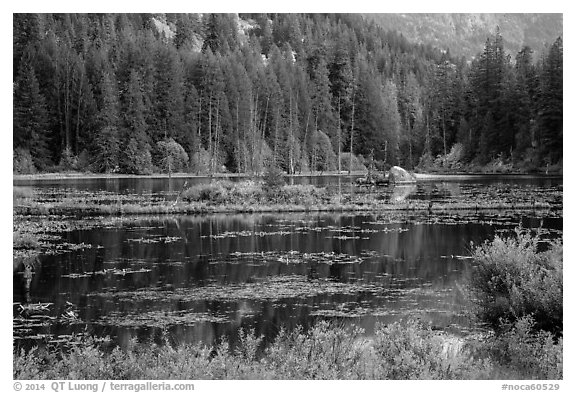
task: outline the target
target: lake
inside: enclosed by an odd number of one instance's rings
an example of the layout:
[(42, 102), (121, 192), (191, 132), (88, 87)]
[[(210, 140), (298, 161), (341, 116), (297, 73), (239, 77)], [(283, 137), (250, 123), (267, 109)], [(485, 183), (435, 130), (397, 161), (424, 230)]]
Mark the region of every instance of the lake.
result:
[[(235, 343), (239, 329), (253, 329), (270, 341), (281, 328), (307, 327), (320, 318), (361, 325), (369, 335), (378, 321), (386, 323), (410, 317), (431, 323), (433, 328), (464, 335), (482, 328), (470, 319), (471, 303), (464, 295), (464, 286), (474, 266), (469, 256), (473, 247), (497, 235), (509, 236), (518, 225), (540, 231), (543, 240), (562, 236), (562, 178), (524, 177), (517, 179), (495, 177), (456, 181), (420, 182), (412, 187), (367, 189), (352, 186), (352, 178), (327, 177), (294, 177), (294, 181), (340, 189), (344, 192), (377, 192), (388, 198), (414, 199), (449, 202), (502, 198), (517, 202), (535, 200), (548, 202), (552, 207), (544, 210), (464, 211), (436, 213), (405, 211), (366, 214), (338, 213), (227, 214), (188, 216), (152, 216), (117, 218), (40, 217), (31, 219), (40, 224), (45, 220), (80, 223), (53, 235), (53, 252), (36, 258), (31, 269), (17, 265), (13, 274), (14, 322), (15, 345), (64, 342), (74, 335), (87, 334), (110, 338), (112, 344), (127, 345), (131, 338), (161, 340), (167, 337), (173, 342), (203, 342), (211, 344), (224, 337)], [(14, 182), (19, 186), (32, 187), (42, 200), (54, 200), (69, 195), (138, 201), (175, 199), (186, 179), (115, 179), (110, 180), (81, 180)], [(53, 303), (45, 310), (21, 312), (20, 304), (39, 303)]]

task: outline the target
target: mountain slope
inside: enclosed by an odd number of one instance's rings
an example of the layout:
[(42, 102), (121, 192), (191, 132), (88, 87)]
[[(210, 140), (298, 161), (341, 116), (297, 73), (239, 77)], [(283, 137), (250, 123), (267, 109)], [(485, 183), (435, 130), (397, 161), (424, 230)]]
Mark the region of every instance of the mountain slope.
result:
[(473, 57), (483, 49), (487, 36), (494, 33), (499, 26), (506, 50), (513, 54), (517, 53), (523, 45), (528, 45), (537, 53), (541, 53), (546, 44), (551, 44), (558, 36), (562, 35), (563, 21), (563, 14), (366, 14), (367, 19), (371, 20), (389, 30), (397, 30), (412, 42), (432, 45), (442, 49), (449, 49), (453, 55), (464, 56), (469, 59)]

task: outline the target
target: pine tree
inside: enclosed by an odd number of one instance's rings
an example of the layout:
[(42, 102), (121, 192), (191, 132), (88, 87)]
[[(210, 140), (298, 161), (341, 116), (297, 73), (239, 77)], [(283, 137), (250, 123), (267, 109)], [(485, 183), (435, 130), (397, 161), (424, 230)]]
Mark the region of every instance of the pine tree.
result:
[(13, 114), (14, 138), (14, 148), (22, 148), (29, 151), (36, 167), (42, 170), (52, 163), (48, 146), (49, 131), (48, 116), (45, 99), (40, 93), (39, 86), (34, 70), (27, 60), (20, 62), (20, 69), (15, 82)]
[(541, 130), (542, 155), (548, 163), (556, 163), (562, 156), (563, 113), (563, 44), (562, 37), (559, 37), (550, 48), (543, 65), (540, 88), (540, 93), (538, 103), (538, 123)]
[(397, 89), (395, 85), (392, 81), (386, 81), (383, 88), (382, 97), (384, 110), (383, 115), (382, 127), (385, 134), (385, 140), (387, 143), (387, 154), (385, 158), (387, 164), (391, 166), (400, 164), (399, 150), (400, 142), (400, 130), (401, 126), (400, 115), (398, 110), (397, 93)]
[(131, 173), (140, 174), (149, 173), (152, 167), (150, 148), (147, 132), (147, 127), (145, 119), (145, 110), (139, 72), (133, 69), (130, 74), (130, 78), (126, 92), (123, 98), (123, 130), (121, 139), (121, 143), (125, 148), (120, 160), (120, 169), (125, 173)]
[(94, 143), (96, 169), (106, 173), (113, 172), (118, 170), (120, 150), (119, 119), (119, 109), (118, 94), (115, 82), (111, 76), (105, 73), (102, 79), (100, 89), (102, 93), (101, 104), (99, 115), (99, 128)]

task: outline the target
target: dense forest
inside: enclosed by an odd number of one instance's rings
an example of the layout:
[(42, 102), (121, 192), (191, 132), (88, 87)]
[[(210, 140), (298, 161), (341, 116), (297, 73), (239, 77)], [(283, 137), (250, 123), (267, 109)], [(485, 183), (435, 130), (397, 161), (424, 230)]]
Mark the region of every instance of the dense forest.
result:
[(527, 171), (562, 163), (563, 45), (561, 36), (535, 59), (529, 46), (514, 54), (507, 53), (499, 30), (487, 38), (483, 52), (470, 61), (426, 45), (409, 43), (402, 35), (352, 14), (13, 14), (13, 126), (14, 172), (23, 173), (72, 170), (142, 174), (181, 171), (195, 173), (233, 172), (258, 173), (273, 165), (288, 173), (358, 169), (374, 165), (382, 170), (394, 165), (420, 170), (470, 168), (496, 163)]

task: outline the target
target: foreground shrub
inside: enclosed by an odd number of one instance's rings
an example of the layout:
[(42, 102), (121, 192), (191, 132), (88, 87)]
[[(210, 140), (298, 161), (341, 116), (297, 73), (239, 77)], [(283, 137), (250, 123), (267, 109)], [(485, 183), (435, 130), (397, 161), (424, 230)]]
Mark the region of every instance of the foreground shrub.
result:
[(262, 349), (262, 337), (257, 337), (253, 331), (240, 333), (240, 344), (232, 349), (225, 340), (213, 347), (208, 347), (202, 344), (173, 346), (131, 342), (125, 350), (104, 351), (90, 340), (65, 352), (36, 349), (14, 353), (13, 374), (15, 379), (393, 379), (486, 378), (492, 371), (490, 362), (473, 360), (464, 352), (449, 353), (445, 349), (445, 339), (413, 321), (406, 325), (397, 323), (387, 326), (379, 326), (374, 339), (366, 338), (362, 329), (321, 321), (305, 333), (301, 327), (290, 332), (282, 331), (266, 349)]
[(540, 330), (536, 332), (533, 318), (529, 316), (520, 318), (513, 324), (501, 329), (500, 334), (493, 336), (482, 342), (476, 347), (477, 351), (476, 355), (493, 359), (496, 364), (494, 378), (525, 379), (563, 379), (563, 368), (563, 338), (559, 338), (556, 343), (551, 333)]
[(478, 265), (472, 275), (470, 289), (477, 306), (477, 315), (481, 321), (486, 323), (497, 331), (503, 326), (500, 322), (514, 323), (524, 317), (531, 316), (534, 322), (533, 326), (536, 331), (543, 330), (558, 336), (562, 333), (563, 323), (562, 242), (556, 241), (552, 242), (549, 249), (543, 252), (538, 252), (538, 237), (527, 234), (518, 229), (515, 237), (506, 239), (496, 236), (492, 242), (486, 242), (474, 250), (473, 257)]
[(282, 331), (274, 342), (267, 350), (264, 360), (270, 369), (275, 370), (276, 378), (287, 379), (349, 379), (370, 378), (371, 361), (373, 357), (368, 348), (366, 338), (362, 337), (363, 330), (357, 327), (347, 328), (322, 321), (305, 333), (300, 327), (291, 332)]
[(492, 363), (488, 360), (474, 360), (458, 341), (450, 340), (447, 336), (433, 332), (416, 321), (409, 321), (405, 324), (396, 323), (389, 325), (377, 325), (374, 346), (377, 362), (376, 374), (385, 379), (487, 379), (492, 373)]

